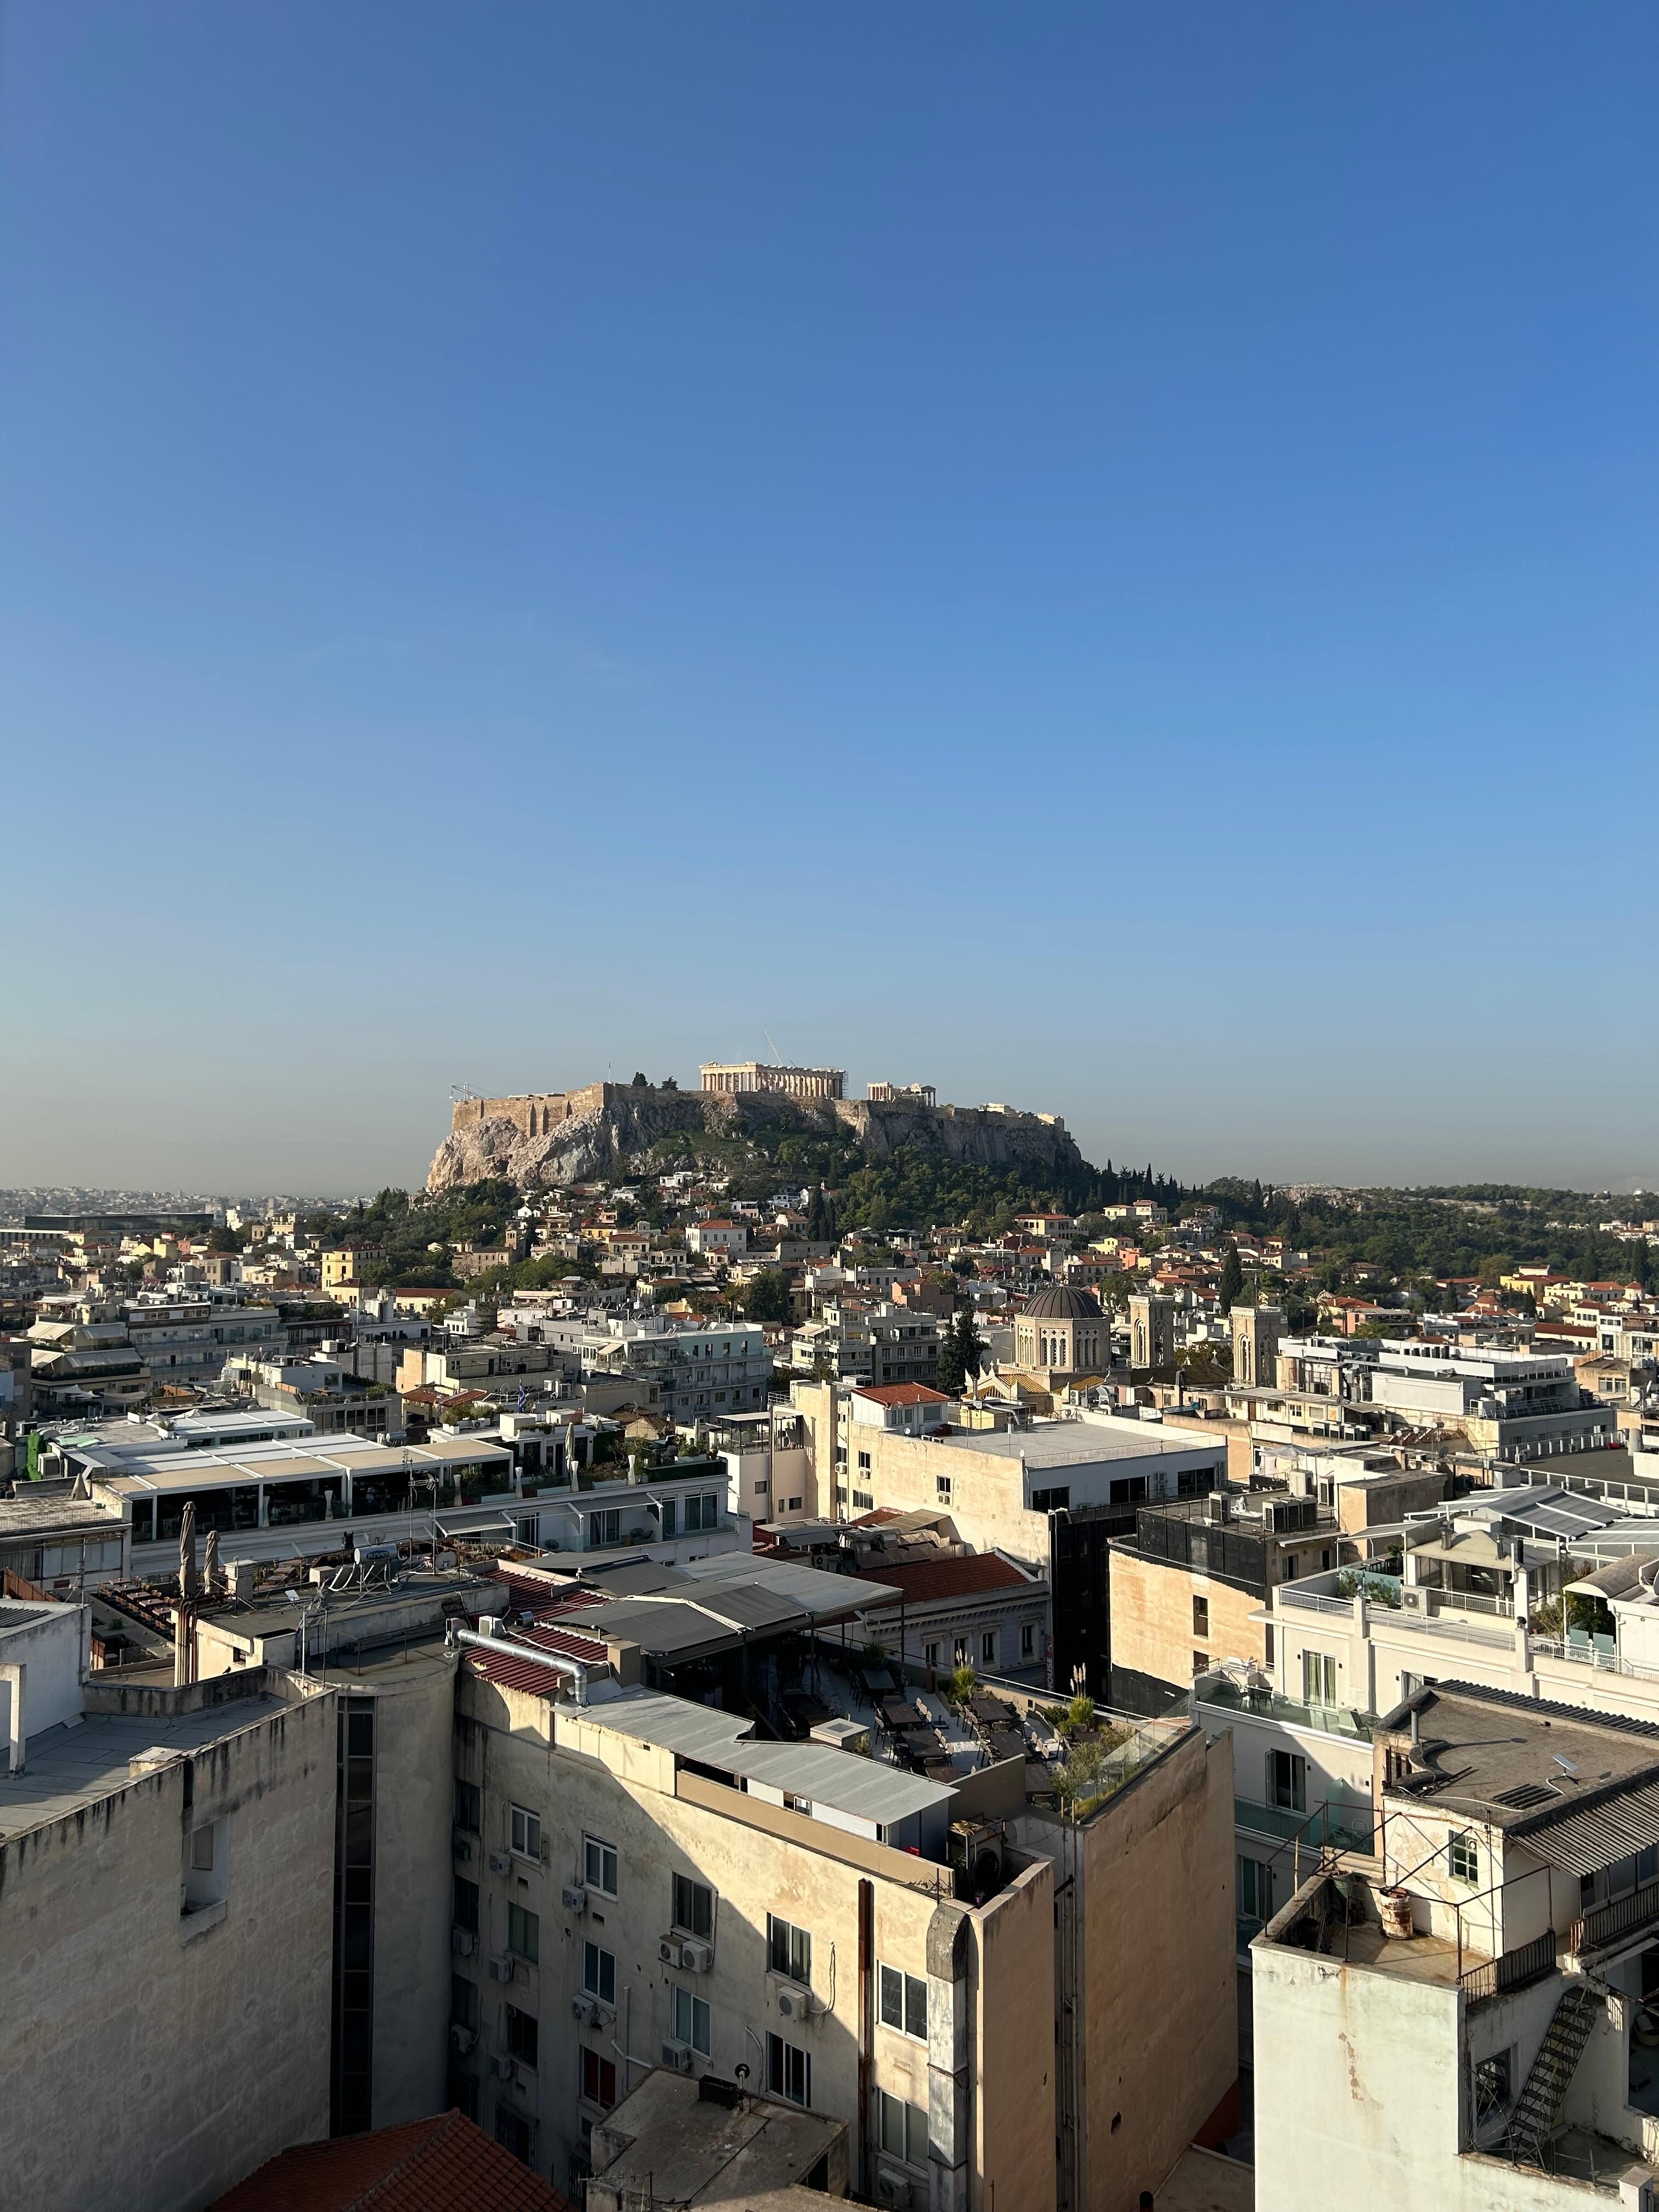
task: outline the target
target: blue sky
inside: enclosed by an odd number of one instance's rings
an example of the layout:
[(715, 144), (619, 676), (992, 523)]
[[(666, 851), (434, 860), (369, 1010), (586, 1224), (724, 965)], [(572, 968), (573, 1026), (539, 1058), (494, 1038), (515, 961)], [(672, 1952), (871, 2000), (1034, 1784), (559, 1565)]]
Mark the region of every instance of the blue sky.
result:
[(1203, 1176), (1657, 1182), (1651, 849), (1656, 789), (1656, 15), (1650, 6), (878, 7), (12, 3), (0, 67), (0, 795), (9, 896), (0, 1006), (0, 1181), (345, 1189), (417, 1178), (447, 1121), (449, 1085), (513, 1091), (779, 1053), (1063, 1112), (1088, 1151)]

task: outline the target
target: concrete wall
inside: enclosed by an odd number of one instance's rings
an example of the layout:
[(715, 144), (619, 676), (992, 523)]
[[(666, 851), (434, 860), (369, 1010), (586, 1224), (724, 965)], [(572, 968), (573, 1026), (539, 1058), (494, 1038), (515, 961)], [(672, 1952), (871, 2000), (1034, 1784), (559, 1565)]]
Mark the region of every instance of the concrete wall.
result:
[[(1085, 2023), (1080, 2205), (1093, 2212), (1133, 2212), (1142, 2190), (1155, 2191), (1237, 2079), (1232, 1745), (1229, 1737), (1209, 1742), (1196, 1730), (1132, 1780), (1082, 1826), (1079, 1863)], [(1258, 2192), (1258, 2203), (1279, 2209), (1273, 2195)]]
[[(193, 2212), (288, 2144), (327, 2133), (335, 1759), (335, 1695), (322, 1691), (65, 1817), (0, 1842), (0, 1954), (7, 1962), (7, 1996), (0, 2014), (0, 2078), (4, 2084), (0, 2201), (10, 2212)], [(185, 1846), (193, 1828), (218, 1819), (229, 1823), (225, 1916), (186, 1940), (179, 1905)]]
[[(1463, 2073), (1459, 2039), (1459, 1995), (1449, 1985), (1358, 1966), (1259, 1940), (1253, 1948), (1256, 2203), (1276, 2212), (1328, 2212), (1334, 2192), (1356, 2185), (1370, 2204), (1467, 2212), (1556, 2212), (1609, 2201), (1591, 2186), (1513, 2166), (1501, 2156), (1459, 2154)], [(1473, 2015), (1470, 2047), (1476, 2057), (1515, 2042), (1522, 2079), (1560, 1987), (1553, 1982)], [(1609, 2032), (1598, 2024), (1579, 2072), (1590, 2097), (1608, 2069), (1595, 2039)], [(1576, 2080), (1566, 2112), (1569, 2121), (1580, 2119), (1581, 2086)]]
[(375, 1701), (375, 1884), (372, 2126), (386, 2127), (445, 2109), (450, 1967), (450, 1892), (453, 1808), (453, 1746), (455, 1662), (428, 1648), (411, 1656), (407, 1665), (380, 1668), (363, 1680), (339, 1677), (343, 1695), (373, 1694)]
[(977, 1944), (973, 1987), (975, 2012), (974, 2045), (981, 2060), (975, 2117), (978, 2176), (972, 2201), (977, 2206), (1015, 2205), (1044, 2212), (1056, 2202), (1054, 2147), (1056, 2089), (1054, 2066), (1056, 1996), (1054, 1975), (1052, 1869), (1042, 1867), (1040, 1879), (1028, 1878), (974, 1917)]
[[(46, 1608), (15, 1601), (0, 1601), (0, 1669), (25, 1668), (22, 1724), (25, 1740), (78, 1717), (82, 1709), (81, 1680), (90, 1664), (91, 1608), (59, 1603)], [(11, 1729), (13, 1685), (0, 1670), (0, 1752), (5, 1750)]]
[[(1114, 1666), (1179, 1686), (1189, 1682), (1194, 1672), (1194, 1654), (1202, 1650), (1209, 1665), (1231, 1656), (1263, 1661), (1266, 1652), (1264, 1626), (1250, 1619), (1263, 1601), (1251, 1594), (1172, 1563), (1150, 1559), (1115, 1544), (1110, 1547), (1111, 1655)], [(1208, 1604), (1208, 1634), (1194, 1632), (1194, 1597), (1203, 1597)]]

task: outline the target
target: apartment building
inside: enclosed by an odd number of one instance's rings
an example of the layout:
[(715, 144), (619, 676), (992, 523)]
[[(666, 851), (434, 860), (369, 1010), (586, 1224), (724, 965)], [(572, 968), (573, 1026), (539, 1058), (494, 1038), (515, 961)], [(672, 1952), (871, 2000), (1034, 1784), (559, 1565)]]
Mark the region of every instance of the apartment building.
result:
[[(1164, 2175), (1227, 2094), (1234, 2072), (1231, 1747), (1190, 1726), (1103, 1728), (1111, 1771), (1069, 1820), (1027, 1794), (1027, 1731), (1045, 1724), (1000, 1702), (1019, 1748), (1006, 1760), (934, 1759), (935, 1775), (836, 1745), (887, 1737), (887, 1723), (818, 1662), (807, 1674), (857, 1724), (826, 1722), (819, 1741), (760, 1742), (742, 1715), (608, 1676), (588, 1680), (574, 1613), (561, 1647), (566, 1680), (520, 1648), (467, 1647), (459, 1685), (456, 1743), (458, 1807), (477, 1826), (483, 1857), (457, 1870), (452, 2095), (542, 2172), (574, 2184), (608, 2152), (607, 2118), (653, 2067), (731, 2081), (847, 2127), (853, 2185), (873, 2201), (950, 2206), (1126, 2204)], [(933, 1729), (921, 1693), (906, 1705), (910, 1735)], [(838, 1580), (794, 1569), (796, 1588)]]
[(88, 1674), (88, 1608), (0, 1602), (0, 1692), (11, 1758), (0, 1784), (0, 1942), (8, 1963), (7, 2002), (0, 2014), (0, 2067), (6, 2081), (4, 2196), (17, 2212), (196, 2212), (262, 2159), (330, 2128), (331, 1923), (335, 1864), (337, 1692), (255, 1668), (183, 1691), (105, 1683)]
[(1571, 1356), (1469, 1352), (1434, 1341), (1383, 1345), (1368, 1376), (1370, 1402), (1402, 1426), (1438, 1425), (1461, 1430), (1474, 1451), (1495, 1461), (1520, 1463), (1604, 1449), (1619, 1440), (1613, 1411), (1580, 1388)]
[(0, 1568), (60, 1597), (81, 1594), (105, 1582), (124, 1579), (129, 1571), (129, 1526), (121, 1513), (104, 1504), (62, 1494), (58, 1485), (24, 1481), (15, 1486), (15, 1494), (0, 1498)]
[(219, 1380), (222, 1389), (260, 1407), (299, 1415), (319, 1434), (349, 1434), (400, 1441), (404, 1431), (402, 1398), (382, 1384), (364, 1382), (338, 1359), (322, 1355), (303, 1359), (255, 1360), (242, 1356), (227, 1361)]
[(422, 1388), (452, 1394), (522, 1384), (534, 1389), (554, 1388), (570, 1379), (573, 1364), (550, 1346), (499, 1334), (471, 1341), (456, 1340), (428, 1346), (411, 1345), (401, 1352), (398, 1370), (398, 1389), (404, 1395)]
[(535, 1325), (544, 1342), (574, 1358), (584, 1377), (615, 1377), (637, 1382), (636, 1402), (653, 1406), (678, 1424), (688, 1426), (767, 1407), (774, 1360), (761, 1325), (744, 1322), (675, 1326), (665, 1320), (562, 1318), (545, 1315)]
[(1048, 1516), (1058, 1509), (1200, 1495), (1224, 1481), (1226, 1443), (1079, 1408), (1064, 1419), (998, 1430), (951, 1428), (948, 1432), (914, 1431), (863, 1419), (860, 1393), (830, 1383), (794, 1382), (791, 1401), (803, 1417), (813, 1481), (811, 1514), (843, 1518), (852, 1509), (854, 1490), (872, 1500), (869, 1508), (949, 1510), (964, 1540), (981, 1551), (1001, 1550), (1030, 1563), (1046, 1565), (1049, 1549)]
[(1218, 1478), (1211, 1496), (1139, 1506), (1133, 1534), (1115, 1538), (1109, 1544), (1111, 1701), (1129, 1710), (1158, 1711), (1182, 1696), (1192, 1679), (1225, 1658), (1265, 1665), (1271, 1656), (1266, 1607), (1274, 1589), (1310, 1571), (1334, 1570), (1352, 1547), (1332, 1515), (1310, 1498), (1225, 1491)]
[(795, 1333), (791, 1353), (798, 1372), (820, 1371), (833, 1381), (877, 1385), (913, 1382), (932, 1387), (937, 1375), (940, 1333), (939, 1316), (923, 1310), (884, 1300), (874, 1303), (855, 1292), (823, 1300), (818, 1319)]
[(59, 1446), (70, 1467), (85, 1475), (92, 1498), (119, 1512), (130, 1525), (131, 1570), (141, 1575), (173, 1572), (185, 1505), (194, 1504), (198, 1534), (219, 1531), (225, 1555), (258, 1562), (336, 1551), (349, 1529), (361, 1542), (382, 1537), (429, 1543), (441, 1526), (450, 1537), (486, 1528), (497, 1532), (538, 1516), (538, 1504), (515, 1488), (512, 1452), (497, 1441), (477, 1433), (398, 1447), (349, 1436), (180, 1449), (171, 1438), (164, 1448), (133, 1453), (65, 1437)]
[(287, 1347), (283, 1318), (273, 1305), (226, 1297), (198, 1300), (141, 1299), (127, 1306), (125, 1317), (130, 1341), (141, 1356), (152, 1384), (208, 1387), (216, 1382), (227, 1359), (238, 1355), (259, 1358), (278, 1358)]
[(1659, 1553), (1659, 1519), (1553, 1486), (1532, 1484), (1450, 1501), (1406, 1522), (1400, 1575), (1378, 1571), (1308, 1574), (1275, 1587), (1265, 1620), (1273, 1653), (1267, 1668), (1279, 1693), (1292, 1697), (1328, 1691), (1328, 1701), (1371, 1711), (1390, 1710), (1427, 1680), (1449, 1677), (1549, 1699), (1659, 1719), (1659, 1610), (1651, 1593)]
[(726, 1468), (729, 1508), (758, 1525), (796, 1522), (813, 1513), (811, 1474), (801, 1415), (792, 1407), (779, 1405), (761, 1413), (732, 1415), (707, 1425), (708, 1447), (718, 1453)]
[(1374, 1731), (1375, 1837), (1370, 1852), (1329, 1854), (1252, 1943), (1257, 2201), (1291, 2212), (1327, 2203), (1333, 2175), (1364, 2174), (1393, 2203), (1566, 2212), (1601, 2199), (1638, 2209), (1650, 2203), (1659, 2137), (1659, 2066), (1650, 2002), (1659, 1980), (1659, 1743), (1650, 1724), (1455, 1682), (1425, 1686), (1386, 1716)]
[(697, 1256), (720, 1255), (730, 1258), (742, 1257), (748, 1250), (749, 1230), (745, 1224), (727, 1219), (713, 1218), (690, 1223), (684, 1232), (687, 1251)]
[(1188, 1710), (1209, 1737), (1231, 1735), (1234, 1777), (1235, 1893), (1239, 2002), (1239, 2061), (1242, 2072), (1254, 2064), (1249, 1944), (1293, 1895), (1304, 1875), (1329, 1849), (1364, 1853), (1372, 1848), (1373, 1717), (1334, 1704), (1311, 1703), (1279, 1696), (1261, 1671), (1234, 1662), (1218, 1666), (1193, 1680)]

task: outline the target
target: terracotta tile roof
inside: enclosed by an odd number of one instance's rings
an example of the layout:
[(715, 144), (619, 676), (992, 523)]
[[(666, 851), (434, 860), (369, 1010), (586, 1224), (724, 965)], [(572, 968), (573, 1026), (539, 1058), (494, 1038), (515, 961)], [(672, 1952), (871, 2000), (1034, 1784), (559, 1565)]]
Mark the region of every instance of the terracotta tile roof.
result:
[(884, 1568), (861, 1565), (857, 1571), (861, 1579), (886, 1584), (913, 1603), (974, 1595), (1005, 1587), (1030, 1587), (1030, 1578), (1010, 1563), (991, 1553), (906, 1562)]
[(918, 1383), (907, 1382), (880, 1386), (863, 1386), (855, 1389), (854, 1395), (887, 1406), (910, 1405), (936, 1405), (951, 1402), (947, 1395)]
[(455, 2110), (414, 2124), (289, 2148), (216, 2201), (208, 2212), (572, 2212), (568, 2200)]

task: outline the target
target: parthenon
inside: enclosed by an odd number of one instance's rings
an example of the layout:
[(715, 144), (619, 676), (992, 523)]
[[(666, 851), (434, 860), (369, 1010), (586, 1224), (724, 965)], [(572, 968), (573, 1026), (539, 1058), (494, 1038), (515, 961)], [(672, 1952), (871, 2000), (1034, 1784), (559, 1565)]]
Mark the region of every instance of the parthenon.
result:
[(799, 1067), (750, 1061), (741, 1063), (707, 1063), (700, 1067), (701, 1086), (703, 1092), (731, 1094), (772, 1091), (804, 1100), (839, 1099), (845, 1096), (845, 1071), (841, 1069)]

